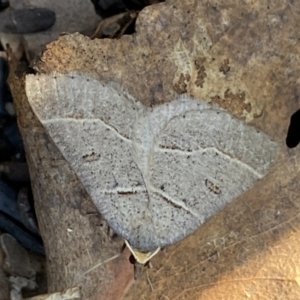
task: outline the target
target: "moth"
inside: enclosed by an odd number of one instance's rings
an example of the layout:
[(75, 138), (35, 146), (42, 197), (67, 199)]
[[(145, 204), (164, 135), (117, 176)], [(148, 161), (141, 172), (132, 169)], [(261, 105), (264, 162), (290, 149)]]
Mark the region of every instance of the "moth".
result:
[(115, 233), (124, 238), (128, 247), (139, 264), (145, 264), (162, 248), (180, 241), (191, 234), (212, 216), (251, 187), (255, 182), (267, 174), (277, 157), (279, 146), (264, 133), (236, 118), (219, 106), (186, 96), (181, 96), (168, 103), (146, 107), (116, 83), (104, 83), (85, 74), (73, 73), (64, 75), (56, 73), (52, 74), (28, 75), (26, 79), (26, 93), (31, 107), (56, 145), (75, 172), (101, 214)]

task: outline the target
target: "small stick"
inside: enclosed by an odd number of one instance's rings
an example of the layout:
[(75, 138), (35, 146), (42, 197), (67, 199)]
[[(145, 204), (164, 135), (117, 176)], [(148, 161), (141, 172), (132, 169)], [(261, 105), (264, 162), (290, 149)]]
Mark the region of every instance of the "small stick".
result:
[(87, 274), (98, 267), (110, 261), (115, 259), (121, 255), (119, 254), (118, 254), (114, 256), (109, 258), (108, 259), (97, 264), (82, 274), (82, 275), (86, 275)]
[(150, 286), (152, 292), (154, 292), (154, 289), (148, 274), (148, 270), (146, 270), (147, 280)]

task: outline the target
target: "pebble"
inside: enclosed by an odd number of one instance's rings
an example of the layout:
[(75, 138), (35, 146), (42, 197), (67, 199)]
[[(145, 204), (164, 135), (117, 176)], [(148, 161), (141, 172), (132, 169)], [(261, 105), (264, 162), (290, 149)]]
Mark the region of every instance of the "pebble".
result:
[(54, 12), (48, 9), (44, 8), (24, 8), (22, 9), (17, 9), (15, 10), (11, 9), (7, 9), (4, 11), (0, 12), (0, 32), (6, 33), (19, 34), (25, 34), (37, 32), (46, 30), (52, 27), (56, 21), (56, 17)]

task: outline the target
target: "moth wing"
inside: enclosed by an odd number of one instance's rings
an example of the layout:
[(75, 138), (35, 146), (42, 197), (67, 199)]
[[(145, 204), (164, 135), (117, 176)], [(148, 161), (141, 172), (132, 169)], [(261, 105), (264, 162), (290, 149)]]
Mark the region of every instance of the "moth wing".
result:
[[(157, 233), (149, 244), (155, 244), (159, 247), (175, 243), (194, 231), (209, 218), (247, 190), (259, 179), (264, 177), (278, 156), (278, 145), (265, 134), (248, 125), (221, 108), (202, 101), (182, 97), (170, 103), (166, 103), (151, 109), (151, 113), (143, 112), (145, 116), (136, 127), (134, 140), (137, 145), (136, 155), (139, 167), (148, 176), (144, 176), (147, 187), (150, 192), (150, 215), (155, 228), (151, 229)], [(148, 146), (138, 150), (138, 145), (146, 145)]]
[(143, 218), (143, 212), (148, 202), (148, 198), (142, 175), (132, 156), (132, 136), (133, 124), (139, 111), (144, 109), (143, 105), (124, 92), (122, 88), (115, 84), (105, 84), (83, 74), (74, 73), (66, 75), (59, 74), (43, 75), (28, 75), (26, 79), (26, 91), (30, 105), (56, 145), (75, 172), (100, 212), (115, 232), (126, 239), (135, 234), (134, 229)]

